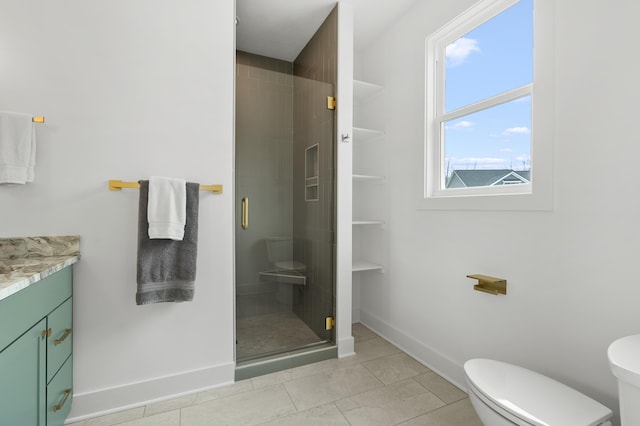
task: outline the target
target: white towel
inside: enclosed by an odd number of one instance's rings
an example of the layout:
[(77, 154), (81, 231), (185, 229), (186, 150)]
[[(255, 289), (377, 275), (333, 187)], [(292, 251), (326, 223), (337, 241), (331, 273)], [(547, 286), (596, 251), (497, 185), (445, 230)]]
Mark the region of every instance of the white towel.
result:
[(149, 226), (148, 232), (150, 239), (169, 239), (179, 241), (183, 240), (186, 221), (186, 183), (185, 179), (152, 176), (149, 180), (148, 213), (147, 215)]
[(36, 151), (36, 136), (34, 124), (32, 120), (32, 115), (5, 111), (0, 111), (0, 184), (12, 183), (15, 184), (24, 184), (28, 182), (32, 182), (34, 178), (34, 170)]

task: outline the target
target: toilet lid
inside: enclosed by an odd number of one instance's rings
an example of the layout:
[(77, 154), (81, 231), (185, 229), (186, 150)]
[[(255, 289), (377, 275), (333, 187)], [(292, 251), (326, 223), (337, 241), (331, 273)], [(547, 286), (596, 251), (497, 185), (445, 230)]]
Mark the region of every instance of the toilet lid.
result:
[(498, 361), (485, 359), (474, 359), (468, 361), (464, 364), (465, 374), (472, 385), (487, 399), (500, 408), (532, 425), (541, 426), (595, 426), (612, 416), (611, 410), (598, 402), (567, 386), (548, 377), (521, 367)]

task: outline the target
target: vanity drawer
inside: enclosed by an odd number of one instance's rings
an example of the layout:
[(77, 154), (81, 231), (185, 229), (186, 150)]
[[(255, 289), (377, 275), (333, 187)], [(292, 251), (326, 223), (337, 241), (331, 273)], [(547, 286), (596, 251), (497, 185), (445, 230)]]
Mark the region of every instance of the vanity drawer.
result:
[(59, 369), (72, 352), (72, 298), (70, 298), (49, 314), (47, 326), (51, 333), (47, 340), (47, 383), (49, 383)]
[(47, 426), (62, 426), (70, 411), (73, 397), (72, 357), (69, 357), (47, 387)]

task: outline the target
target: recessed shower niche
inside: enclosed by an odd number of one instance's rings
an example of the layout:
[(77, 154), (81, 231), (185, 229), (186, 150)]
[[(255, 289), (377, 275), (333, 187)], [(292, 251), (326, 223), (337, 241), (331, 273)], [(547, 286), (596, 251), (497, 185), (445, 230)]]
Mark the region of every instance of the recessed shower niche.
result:
[[(236, 268), (236, 380), (337, 356), (334, 330), (326, 330), (326, 317), (335, 317), (335, 242), (333, 238), (336, 232), (335, 193), (335, 110), (327, 109), (327, 97), (336, 96), (337, 62), (337, 10), (334, 8), (300, 53), (291, 61), (238, 50), (236, 56), (235, 200), (237, 213), (235, 230)], [(249, 226), (242, 228), (240, 219), (244, 215)], [(249, 200), (242, 209), (242, 198)], [(274, 241), (279, 249), (274, 253)], [(244, 20), (239, 16), (240, 27)]]
[(310, 147), (305, 150), (305, 201), (317, 201), (319, 192), (319, 168), (318, 163), (319, 155), (318, 151), (320, 146), (317, 144)]

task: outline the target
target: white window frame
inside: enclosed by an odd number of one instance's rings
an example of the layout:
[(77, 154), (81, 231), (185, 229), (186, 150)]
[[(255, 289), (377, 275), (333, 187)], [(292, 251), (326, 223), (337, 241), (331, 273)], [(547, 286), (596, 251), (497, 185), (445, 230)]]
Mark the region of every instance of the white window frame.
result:
[[(438, 58), (444, 58), (444, 50), (448, 44), (463, 36), (519, 1), (515, 0), (480, 0), (475, 4), (426, 39), (425, 82), (425, 129), (424, 172), (422, 190), (419, 201), (419, 209), (462, 210), (552, 210), (552, 183), (553, 109), (553, 0), (534, 0), (534, 72), (533, 82), (448, 113), (439, 111), (444, 104), (444, 90), (437, 90), (444, 85), (444, 65)], [(523, 97), (531, 94), (532, 110), (531, 155), (531, 183), (527, 184), (480, 187), (441, 189), (441, 183), (445, 179), (442, 160), (443, 146), (441, 135), (441, 123), (462, 116)]]

